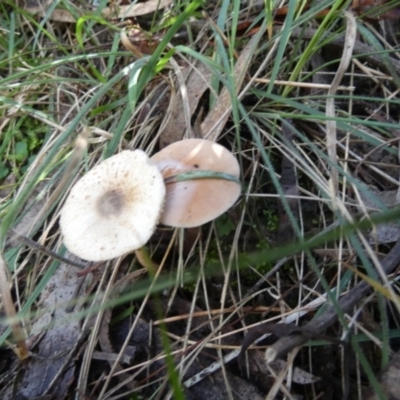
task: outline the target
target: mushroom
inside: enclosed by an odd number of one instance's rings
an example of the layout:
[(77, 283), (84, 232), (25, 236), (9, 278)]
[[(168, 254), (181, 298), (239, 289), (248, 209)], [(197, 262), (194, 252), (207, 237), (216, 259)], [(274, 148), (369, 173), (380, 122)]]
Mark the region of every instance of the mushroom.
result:
[(107, 159), (95, 167), (80, 179), (73, 187), (61, 211), (60, 223), (65, 245), (69, 251), (82, 258), (91, 261), (103, 261), (117, 257), (142, 247), (150, 238), (158, 222), (165, 196), (165, 186), (162, 175), (156, 166), (150, 162), (148, 156), (141, 150), (126, 150)]
[[(167, 192), (165, 204), (160, 220), (162, 224), (174, 227), (184, 227), (188, 228), (200, 226), (216, 218), (227, 210), (235, 203), (241, 192), (241, 186), (239, 180), (240, 169), (236, 158), (224, 147), (216, 143), (202, 139), (186, 139), (169, 145), (151, 157), (152, 161), (158, 166), (166, 182)], [(202, 179), (192, 179), (184, 177), (184, 181), (178, 181), (181, 175), (193, 171), (206, 171), (211, 177), (214, 172), (214, 178), (204, 175)]]

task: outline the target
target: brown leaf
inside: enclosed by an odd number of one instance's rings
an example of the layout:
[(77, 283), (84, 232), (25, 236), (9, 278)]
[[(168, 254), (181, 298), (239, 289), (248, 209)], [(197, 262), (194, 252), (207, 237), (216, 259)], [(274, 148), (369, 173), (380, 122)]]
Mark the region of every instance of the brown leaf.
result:
[[(388, 399), (396, 400), (400, 400), (400, 378), (399, 380), (400, 372), (400, 352), (397, 352), (393, 357), (388, 366), (386, 370), (383, 374), (380, 380), (381, 385), (384, 393)], [(375, 393), (372, 393), (372, 389), (370, 389), (370, 393), (366, 397), (362, 397), (366, 400), (378, 400), (379, 396)]]
[[(148, 14), (164, 8), (171, 4), (173, 0), (148, 0), (150, 1), (116, 7), (106, 7), (102, 9), (102, 16), (108, 19), (113, 19), (128, 18)], [(72, 23), (76, 23), (76, 17), (72, 15), (69, 11), (56, 9), (48, 16), (49, 20), (61, 22)], [(25, 7), (26, 11), (32, 14), (38, 15), (42, 18), (47, 17), (47, 13), (52, 1), (47, 1), (42, 4), (38, 1), (37, 5)], [(76, 8), (77, 15), (81, 16), (93, 13), (92, 10)]]
[[(213, 141), (216, 141), (224, 128), (228, 119), (230, 116), (230, 111), (232, 106), (231, 99), (231, 95), (229, 91), (226, 87), (223, 87), (214, 105), (201, 125), (201, 129), (203, 137)], [(238, 59), (234, 69), (234, 77), (236, 93), (237, 95), (241, 88), (247, 71), (252, 60), (252, 57), (259, 40), (258, 36), (254, 36), (243, 49)]]
[(391, 2), (387, 0), (354, 0), (350, 8), (354, 11), (359, 14), (367, 14), (367, 18), (372, 19), (395, 19), (400, 17), (400, 8), (398, 7), (388, 8), (391, 6), (384, 7)]
[(210, 69), (205, 65), (201, 63), (197, 63), (194, 68), (191, 66), (186, 67), (183, 71), (183, 77), (185, 78), (186, 86), (186, 91), (187, 97), (183, 98), (180, 90), (174, 98), (175, 103), (172, 109), (172, 112), (168, 121), (164, 128), (160, 137), (160, 147), (162, 148), (172, 143), (182, 139), (186, 131), (191, 131), (191, 126), (187, 127), (187, 123), (183, 110), (183, 101), (187, 102), (189, 106), (191, 116), (193, 115), (203, 94), (208, 88), (207, 84), (210, 80), (212, 74)]
[[(46, 311), (33, 325), (30, 334), (32, 338), (40, 338), (39, 342), (33, 350), (34, 355), (23, 363), (23, 373), (18, 382), (18, 374), (15, 383), (17, 389), (15, 392), (14, 381), (9, 381), (10, 385), (2, 394), (2, 400), (13, 399), (17, 396), (31, 399), (41, 396), (48, 395), (48, 390), (53, 394), (54, 398), (63, 398), (73, 380), (75, 368), (74, 362), (67, 357), (76, 344), (81, 332), (79, 319), (72, 314), (66, 313), (66, 307), (80, 278), (77, 276), (78, 268), (62, 263), (48, 282), (41, 294), (41, 309)], [(49, 390), (49, 388), (56, 376), (60, 376), (58, 380)], [(64, 367), (64, 372), (60, 374), (60, 369)]]
[(132, 52), (135, 56), (139, 58), (146, 54), (152, 54), (158, 45), (161, 38), (158, 36), (154, 36), (150, 33), (136, 27), (133, 27), (126, 30), (121, 30), (121, 42), (127, 50)]

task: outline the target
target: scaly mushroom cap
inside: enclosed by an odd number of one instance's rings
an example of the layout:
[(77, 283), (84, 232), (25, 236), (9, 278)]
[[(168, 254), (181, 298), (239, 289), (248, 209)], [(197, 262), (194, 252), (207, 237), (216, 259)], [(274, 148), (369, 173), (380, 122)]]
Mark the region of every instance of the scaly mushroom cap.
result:
[[(166, 225), (176, 227), (195, 227), (206, 223), (216, 218), (230, 208), (237, 200), (241, 191), (241, 187), (237, 182), (220, 179), (197, 179), (180, 182), (168, 183), (166, 199), (160, 222)], [(156, 163), (165, 179), (183, 172), (204, 170), (227, 173), (239, 179), (240, 168), (236, 158), (224, 147), (216, 143), (202, 139), (186, 139), (169, 145), (151, 157), (152, 161)]]
[(140, 150), (131, 151), (127, 150), (107, 159), (95, 167), (85, 175), (73, 186), (61, 212), (60, 224), (65, 244), (69, 251), (82, 258), (91, 261), (102, 261), (114, 258), (137, 249), (144, 245), (150, 238), (158, 222), (165, 195), (165, 186), (162, 175), (156, 166), (151, 163), (146, 153)]

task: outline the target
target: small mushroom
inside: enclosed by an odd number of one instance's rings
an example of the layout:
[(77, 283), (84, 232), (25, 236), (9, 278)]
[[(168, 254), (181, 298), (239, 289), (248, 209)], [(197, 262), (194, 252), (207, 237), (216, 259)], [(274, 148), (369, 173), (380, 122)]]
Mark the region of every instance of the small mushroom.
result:
[[(162, 224), (174, 227), (196, 227), (206, 223), (216, 218), (230, 208), (237, 200), (241, 191), (241, 186), (238, 180), (240, 173), (239, 165), (235, 157), (224, 147), (216, 143), (202, 139), (186, 139), (169, 145), (151, 157), (160, 170), (166, 182), (167, 192), (165, 204), (160, 220)], [(178, 181), (171, 180), (170, 178), (189, 171), (212, 171), (216, 173), (222, 173), (220, 178), (207, 178)], [(223, 173), (233, 178), (233, 180), (223, 178)]]
[(60, 223), (65, 245), (69, 251), (82, 258), (91, 261), (102, 261), (114, 258), (142, 247), (150, 238), (158, 222), (165, 196), (165, 186), (162, 175), (156, 166), (150, 162), (148, 156), (141, 150), (130, 151), (126, 150), (107, 159), (95, 167), (80, 179), (73, 187), (61, 211)]

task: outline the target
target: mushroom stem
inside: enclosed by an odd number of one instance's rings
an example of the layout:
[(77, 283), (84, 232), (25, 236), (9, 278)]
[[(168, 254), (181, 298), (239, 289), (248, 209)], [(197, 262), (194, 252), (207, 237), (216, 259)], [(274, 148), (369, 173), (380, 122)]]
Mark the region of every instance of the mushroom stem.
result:
[(153, 262), (151, 258), (149, 253), (145, 247), (138, 248), (140, 249), (135, 250), (135, 254), (138, 261), (141, 265), (143, 267), (153, 276), (154, 276), (156, 271), (158, 267), (158, 265)]
[(195, 171), (190, 171), (184, 172), (174, 175), (172, 175), (164, 179), (165, 184), (167, 184), (191, 180), (204, 179), (220, 179), (234, 182), (241, 185), (240, 181), (236, 176), (223, 172), (214, 171), (208, 170), (199, 170)]

